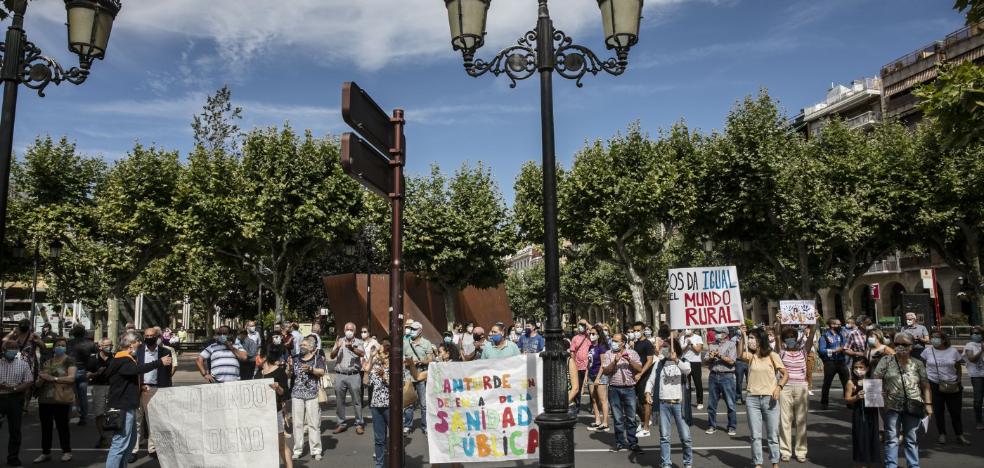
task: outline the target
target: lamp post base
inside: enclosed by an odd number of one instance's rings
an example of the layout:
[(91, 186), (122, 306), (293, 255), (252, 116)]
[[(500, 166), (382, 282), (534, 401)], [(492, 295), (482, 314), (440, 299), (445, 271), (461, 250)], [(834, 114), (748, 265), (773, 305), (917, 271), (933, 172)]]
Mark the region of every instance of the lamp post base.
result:
[(569, 468), (574, 467), (574, 428), (577, 419), (566, 413), (543, 413), (535, 419), (539, 427), (540, 461), (539, 467), (544, 468)]

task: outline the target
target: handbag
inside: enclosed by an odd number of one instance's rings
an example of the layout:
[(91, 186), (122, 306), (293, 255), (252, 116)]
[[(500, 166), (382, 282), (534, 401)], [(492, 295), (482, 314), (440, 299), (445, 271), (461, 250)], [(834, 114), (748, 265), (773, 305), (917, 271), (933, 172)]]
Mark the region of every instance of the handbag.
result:
[(75, 398), (74, 385), (66, 383), (52, 383), (54, 390), (52, 399), (54, 403), (71, 405), (75, 403)]
[(403, 408), (407, 408), (412, 406), (417, 403), (418, 399), (418, 395), (416, 391), (415, 385), (411, 381), (405, 380), (403, 386)]
[(939, 366), (935, 351), (933, 347), (932, 352), (936, 369), (941, 381), (937, 384), (940, 392), (945, 394), (949, 394), (960, 393), (961, 391), (960, 385), (958, 381), (950, 382), (946, 382), (942, 380), (942, 375), (939, 371)]
[(925, 405), (923, 401), (908, 399), (907, 392), (905, 389), (905, 374), (902, 369), (896, 358), (892, 357), (899, 371), (902, 382), (904, 401), (902, 411), (903, 413), (917, 418), (921, 420), (927, 415)]

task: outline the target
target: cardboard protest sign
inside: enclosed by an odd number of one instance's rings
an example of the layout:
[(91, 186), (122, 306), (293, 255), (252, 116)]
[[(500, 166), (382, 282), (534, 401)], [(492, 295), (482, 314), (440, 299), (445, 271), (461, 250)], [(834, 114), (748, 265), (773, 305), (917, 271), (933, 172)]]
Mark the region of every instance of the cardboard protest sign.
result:
[(706, 267), (671, 269), (668, 275), (668, 294), (670, 306), (670, 329), (693, 329), (738, 326), (743, 322), (743, 310), (736, 268), (732, 266), (724, 267)]
[(809, 300), (790, 300), (788, 301), (780, 301), (780, 323), (793, 325), (806, 324), (812, 325), (816, 323), (817, 319), (817, 313), (815, 301)]
[(535, 419), (539, 411), (540, 388), (538, 376), (539, 356), (531, 354), (505, 358), (466, 362), (432, 363), (429, 368), (426, 393), (429, 459), (430, 464), (442, 463), (496, 462), (538, 458), (539, 434)]
[(278, 434), (275, 393), (270, 387), (272, 379), (234, 382), (158, 389), (148, 405), (148, 419), (151, 431), (150, 436), (156, 444), (159, 464), (164, 468), (189, 468), (241, 466), (272, 467), (279, 466), (278, 449)]

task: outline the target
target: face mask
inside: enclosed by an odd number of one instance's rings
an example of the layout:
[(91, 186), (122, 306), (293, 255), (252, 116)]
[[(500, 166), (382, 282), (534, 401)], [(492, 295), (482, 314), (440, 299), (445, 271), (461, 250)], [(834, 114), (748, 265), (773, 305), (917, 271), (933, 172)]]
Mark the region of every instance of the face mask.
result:
[(715, 338), (719, 343), (726, 341), (728, 338), (728, 334), (718, 333)]
[(693, 334), (693, 330), (688, 329), (684, 331), (686, 336), (691, 336)]
[(621, 348), (622, 343), (618, 342), (613, 342), (612, 345), (612, 351), (618, 352)]
[(248, 327), (248, 331), (251, 333), (254, 333), (256, 331), (256, 327)]
[(914, 320), (908, 319), (907, 318), (906, 323), (908, 326), (912, 326), (914, 324)]
[(753, 351), (757, 350), (758, 346), (758, 344), (756, 340), (749, 340), (747, 344), (749, 350)]
[(797, 340), (794, 338), (789, 338), (784, 340), (785, 347), (788, 348), (793, 348), (796, 346)]
[(350, 330), (346, 330), (348, 331), (345, 331), (345, 335), (346, 339), (352, 339), (354, 336), (354, 331)]
[(4, 358), (8, 361), (12, 361), (16, 358), (19, 353), (18, 351), (12, 350), (6, 350), (4, 353)]
[(663, 348), (661, 351), (661, 355), (665, 358), (669, 358), (670, 354), (670, 350), (667, 346), (667, 348)]
[(477, 342), (482, 340), (482, 335), (480, 334), (473, 334), (473, 341)]
[(524, 334), (524, 335), (528, 337), (531, 336), (532, 332), (532, 329), (525, 329)]
[(502, 338), (503, 338), (501, 334), (497, 334), (493, 335), (490, 335), (489, 338), (492, 342), (493, 344), (497, 345), (501, 342)]
[(647, 338), (652, 336), (652, 330), (648, 329), (645, 329), (643, 333), (646, 338), (647, 336)]
[(404, 330), (404, 334), (406, 337), (410, 337), (411, 335), (411, 329), (409, 328), (405, 328)]
[(941, 338), (931, 338), (931, 344), (934, 346), (941, 346), (943, 342)]
[(876, 338), (874, 337), (869, 337), (867, 340), (867, 342), (869, 346), (873, 346), (877, 345), (878, 342)]
[(579, 333), (583, 333), (586, 331), (586, 327), (583, 325), (579, 325), (578, 328)]
[(411, 336), (412, 338), (416, 338), (420, 336), (421, 332), (421, 330), (411, 330)]
[(589, 335), (589, 337), (590, 341), (594, 343), (598, 341), (598, 336), (596, 335)]
[(279, 336), (274, 336), (272, 340), (273, 344), (277, 345), (281, 344), (282, 338)]
[(981, 343), (984, 338), (981, 334), (972, 334), (971, 336), (971, 340), (976, 343)]
[(863, 369), (857, 368), (859, 369), (854, 369), (855, 376), (862, 377), (866, 376), (867, 371), (865, 370), (867, 369)]
[(18, 328), (20, 332), (25, 332), (29, 331), (29, 325), (20, 325)]
[(303, 345), (300, 347), (303, 353), (309, 353), (313, 351), (312, 347), (309, 345)]
[(107, 354), (112, 354), (112, 348), (111, 346), (107, 346), (102, 348), (102, 351)]
[(227, 335), (217, 335), (216, 337), (216, 341), (219, 343), (225, 343), (227, 340)]
[(58, 356), (61, 356), (65, 354), (66, 352), (66, 348), (64, 347), (55, 347), (54, 350), (54, 354)]
[(368, 332), (362, 332), (361, 334), (361, 338), (364, 340), (368, 339), (370, 335), (369, 334)]
[(449, 344), (451, 344), (453, 340), (452, 341), (452, 337), (447, 336), (445, 337), (444, 338), (444, 343)]

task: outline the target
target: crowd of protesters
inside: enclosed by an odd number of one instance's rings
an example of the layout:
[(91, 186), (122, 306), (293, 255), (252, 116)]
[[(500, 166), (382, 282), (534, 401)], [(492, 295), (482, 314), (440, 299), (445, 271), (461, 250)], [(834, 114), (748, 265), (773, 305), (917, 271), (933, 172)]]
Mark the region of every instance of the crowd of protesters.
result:
[[(578, 321), (573, 333), (565, 337), (571, 380), (568, 394), (571, 413), (591, 412), (586, 424), (587, 431), (614, 433), (613, 452), (641, 452), (640, 439), (651, 437), (655, 420), (662, 466), (671, 466), (671, 447), (675, 437), (682, 449), (684, 467), (694, 466), (691, 430), (696, 424), (693, 408), (706, 409), (706, 434), (724, 433), (738, 438), (737, 405), (746, 406), (752, 466), (808, 460), (808, 418), (814, 368), (823, 368), (820, 407), (829, 408), (835, 376), (844, 390), (844, 403), (851, 409), (852, 457), (857, 466), (898, 466), (900, 448), (908, 466), (919, 466), (918, 427), (925, 416), (934, 418), (939, 442), (969, 444), (962, 419), (962, 381), (965, 371), (973, 385), (973, 412), (977, 430), (983, 430), (984, 362), (981, 327), (974, 327), (969, 341), (960, 353), (944, 332), (927, 330), (911, 313), (897, 332), (886, 333), (866, 317), (828, 321), (824, 331), (815, 326), (723, 327), (704, 330), (656, 330), (641, 321), (614, 333), (607, 324)], [(144, 439), (148, 456), (157, 457), (153, 438), (148, 434), (147, 407), (159, 388), (170, 387), (176, 367), (176, 334), (153, 326), (141, 332), (128, 325), (115, 349), (109, 338), (93, 343), (82, 326), (72, 328), (69, 340), (50, 334), (50, 327), (35, 334), (25, 320), (3, 339), (3, 357), (0, 361), (0, 414), (8, 424), (7, 465), (20, 466), (21, 427), (30, 399), (37, 397), (42, 440), (36, 463), (49, 462), (55, 433), (64, 463), (72, 460), (69, 420), (77, 412), (79, 426), (94, 420), (98, 436), (96, 447), (109, 449), (106, 468), (124, 467), (136, 460)], [(314, 461), (322, 459), (321, 404), (328, 401), (323, 378), (333, 381), (336, 405), (335, 435), (354, 427), (356, 434), (365, 434), (364, 398), (373, 423), (374, 465), (384, 466), (388, 436), (390, 343), (351, 323), (344, 324), (330, 346), (323, 347), (317, 325), (305, 336), (297, 323), (277, 323), (264, 337), (251, 321), (239, 332), (219, 326), (195, 360), (203, 381), (218, 384), (253, 378), (271, 379), (276, 398), (281, 464), (290, 467), (307, 452)], [(408, 319), (403, 330), (404, 401), (401, 410), (404, 433), (426, 432), (426, 381), (431, 363), (491, 359), (542, 352), (546, 344), (537, 324), (490, 324), (488, 331), (472, 323), (454, 324), (436, 345), (423, 336), (423, 323)], [(864, 385), (872, 379), (882, 381), (884, 405), (866, 407)]]

